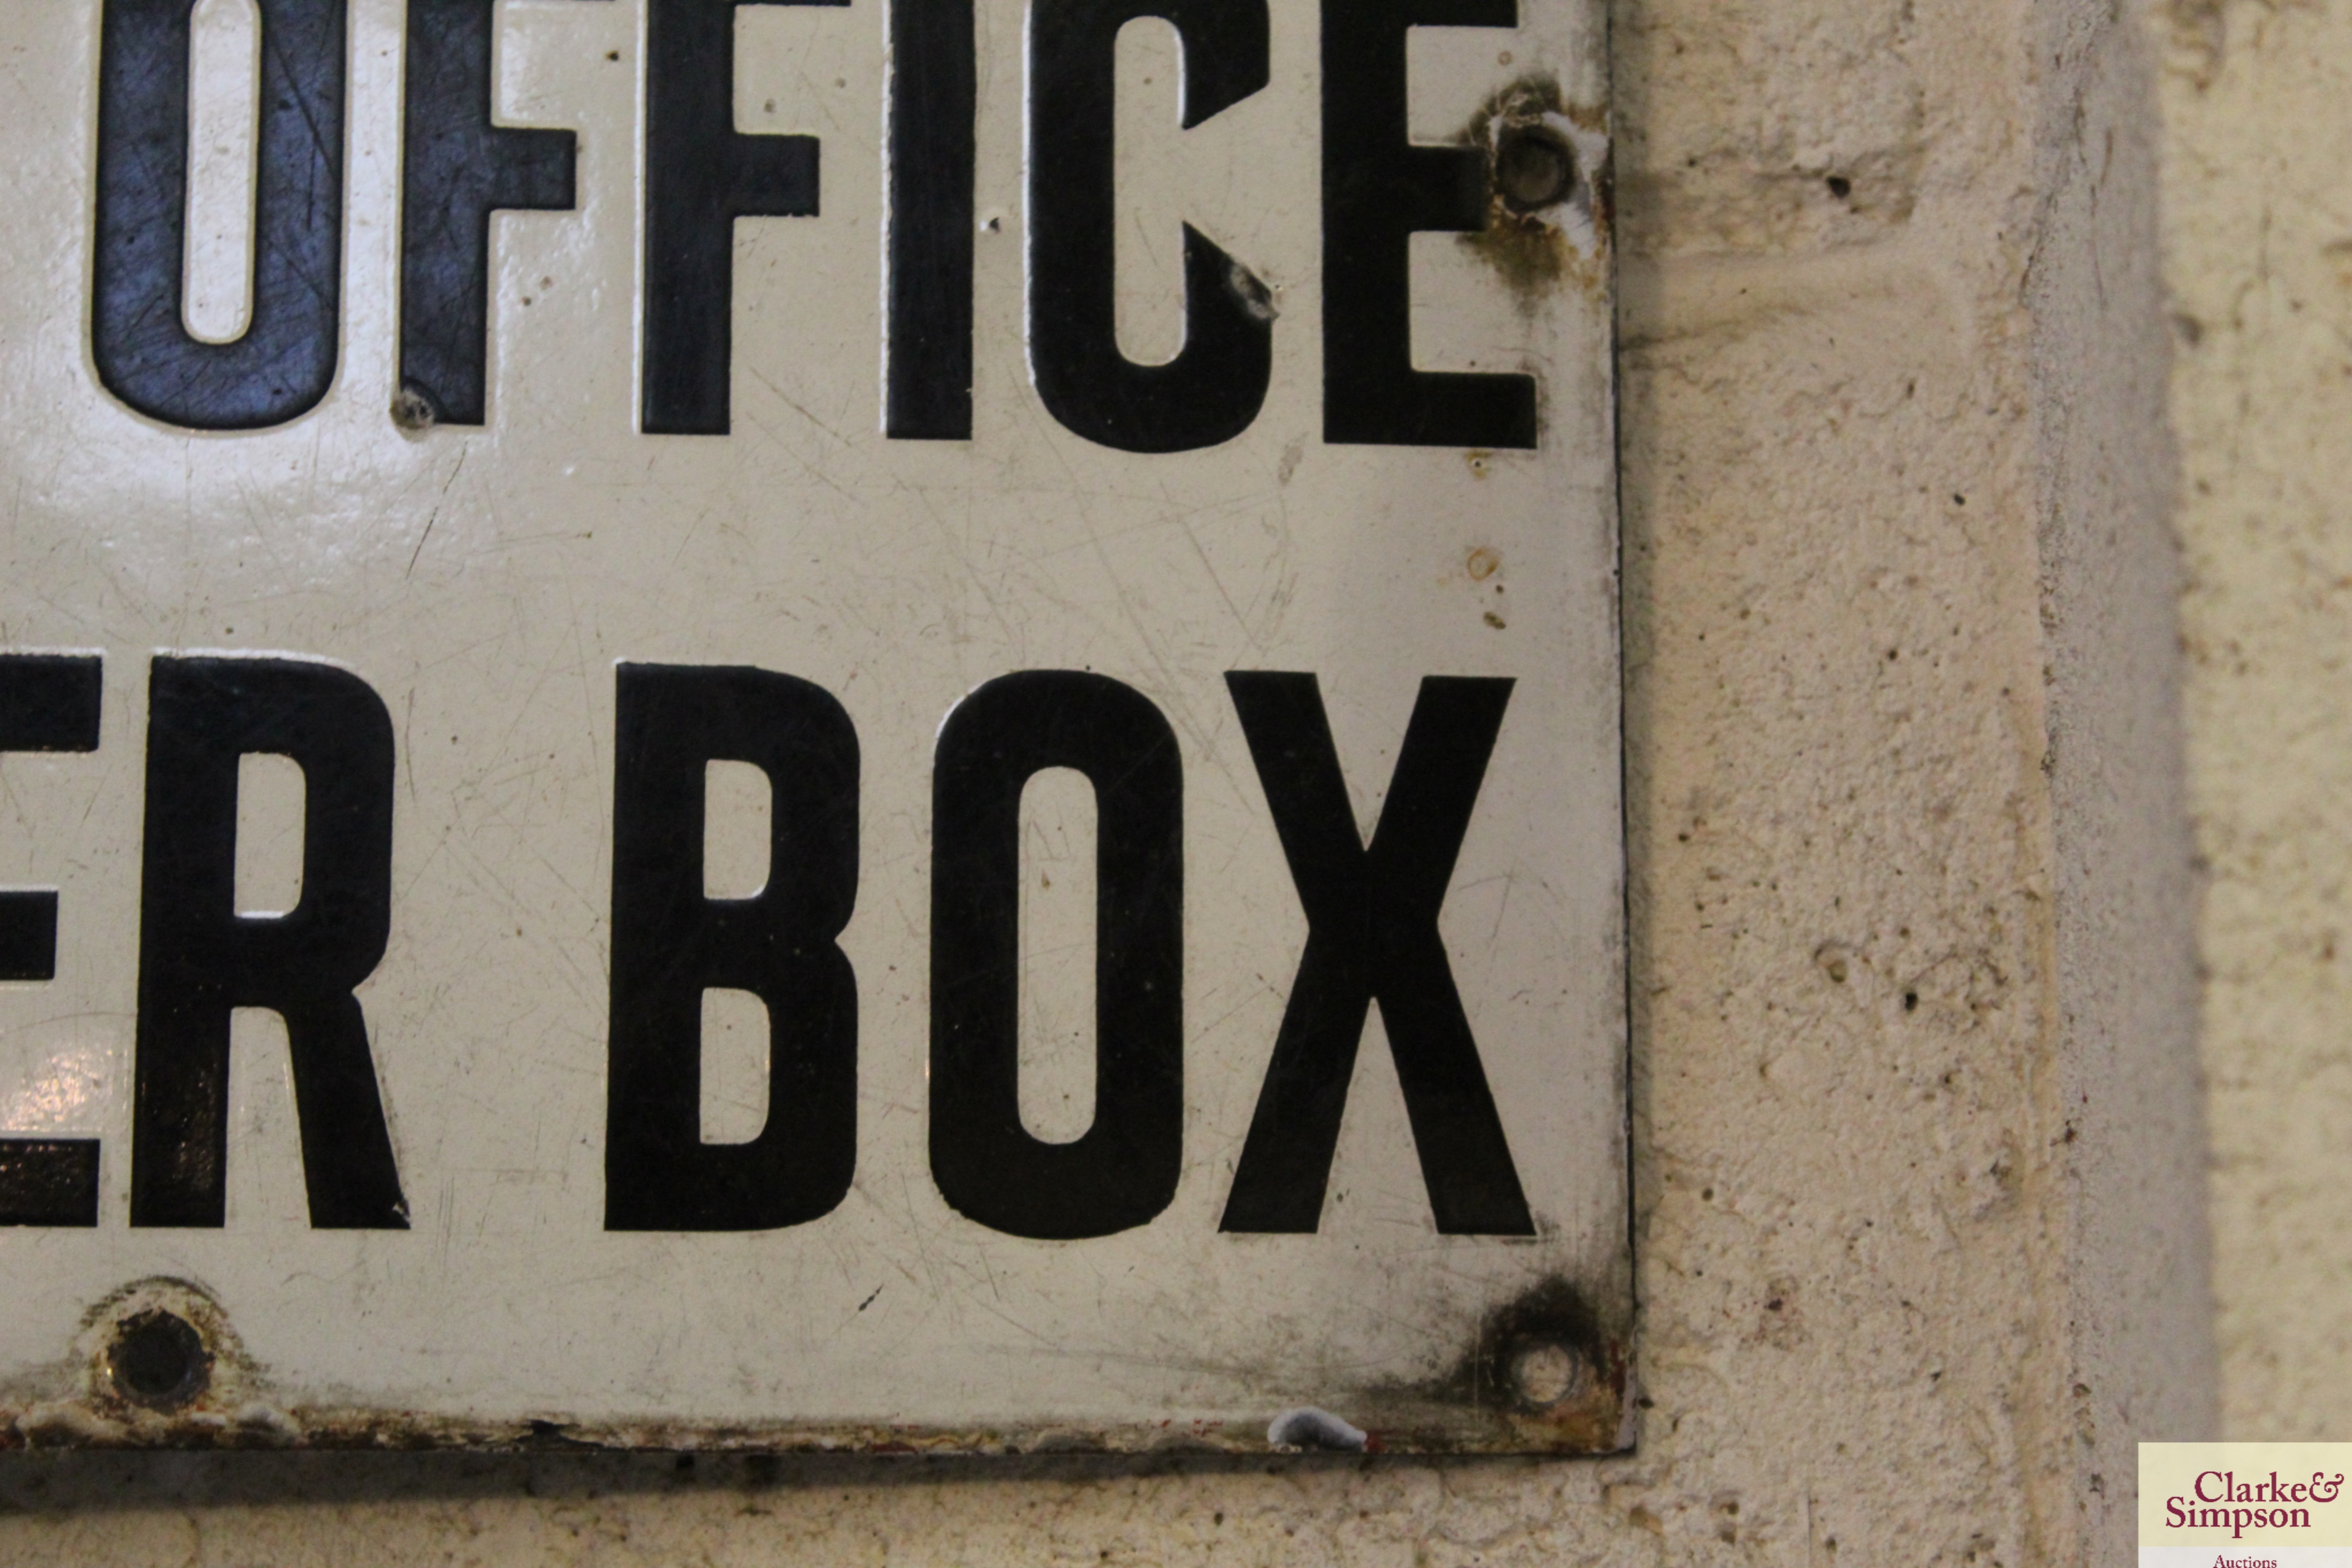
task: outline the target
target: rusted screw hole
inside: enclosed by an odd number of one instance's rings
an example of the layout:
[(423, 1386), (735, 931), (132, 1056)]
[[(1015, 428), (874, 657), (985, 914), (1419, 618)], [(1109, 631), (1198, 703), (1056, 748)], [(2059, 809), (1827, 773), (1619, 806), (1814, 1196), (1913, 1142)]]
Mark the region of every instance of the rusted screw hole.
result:
[(120, 1326), (107, 1353), (108, 1372), (116, 1389), (127, 1401), (157, 1410), (175, 1410), (198, 1399), (209, 1385), (212, 1358), (196, 1330), (180, 1316), (158, 1309), (131, 1317)]
[(1512, 127), (1503, 132), (1496, 145), (1495, 168), (1497, 184), (1507, 205), (1517, 211), (1530, 212), (1559, 203), (1569, 195), (1575, 179), (1575, 163), (1572, 152), (1559, 136), (1541, 126)]
[(1556, 1405), (1581, 1392), (1587, 1378), (1584, 1358), (1572, 1349), (1552, 1340), (1534, 1341), (1517, 1349), (1510, 1363), (1511, 1378), (1517, 1394), (1525, 1404), (1540, 1409)]

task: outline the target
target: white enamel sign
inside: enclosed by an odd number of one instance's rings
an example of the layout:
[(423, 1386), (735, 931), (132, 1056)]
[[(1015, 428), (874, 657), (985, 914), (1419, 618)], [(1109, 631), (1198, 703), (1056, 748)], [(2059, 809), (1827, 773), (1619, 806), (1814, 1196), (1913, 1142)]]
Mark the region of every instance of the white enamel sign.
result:
[(56, 0), (0, 14), (0, 121), (13, 158), (0, 301), (0, 1442), (513, 1443), (970, 1449), (1322, 1447), (1594, 1453), (1622, 1446), (1631, 1396), (1606, 37), (1595, 0)]

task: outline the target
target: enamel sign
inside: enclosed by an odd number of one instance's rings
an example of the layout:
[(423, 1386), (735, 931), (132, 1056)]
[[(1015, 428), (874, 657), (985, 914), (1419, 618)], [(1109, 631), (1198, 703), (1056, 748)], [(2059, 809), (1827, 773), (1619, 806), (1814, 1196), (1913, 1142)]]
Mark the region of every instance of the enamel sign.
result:
[(53, 0), (0, 14), (0, 113), (13, 161), (0, 288), (0, 1444), (609, 1444), (996, 1451), (1050, 1448), (1604, 1452), (1623, 1445), (1631, 1396), (1607, 58), (1593, 0)]

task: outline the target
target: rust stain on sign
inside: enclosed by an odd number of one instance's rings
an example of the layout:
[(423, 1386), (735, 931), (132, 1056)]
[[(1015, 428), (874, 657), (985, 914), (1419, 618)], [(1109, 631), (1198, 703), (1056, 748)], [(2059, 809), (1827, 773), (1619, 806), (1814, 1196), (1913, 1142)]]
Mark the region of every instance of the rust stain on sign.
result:
[(1486, 1316), (1457, 1360), (1438, 1376), (1415, 1384), (1374, 1386), (1332, 1396), (1337, 1410), (1298, 1405), (1258, 1420), (942, 1426), (777, 1420), (721, 1425), (660, 1418), (577, 1421), (558, 1413), (500, 1421), (341, 1405), (285, 1395), (247, 1351), (214, 1295), (190, 1280), (158, 1277), (129, 1284), (95, 1305), (45, 1388), (0, 1402), (0, 1449), (97, 1448), (628, 1450), (880, 1455), (1224, 1454), (1336, 1449), (1378, 1454), (1545, 1453), (1562, 1456), (1607, 1454), (1629, 1448), (1629, 1349), (1622, 1334), (1605, 1331), (1588, 1297), (1565, 1279), (1548, 1279)]
[(1556, 79), (1528, 74), (1491, 95), (1462, 130), (1460, 140), (1486, 155), (1487, 225), (1460, 241), (1486, 260), (1508, 285), (1523, 310), (1531, 310), (1548, 290), (1564, 282), (1599, 297), (1609, 286), (1604, 255), (1611, 224), (1611, 164), (1605, 115), (1596, 108), (1567, 102)]
[[(1368, 1390), (1366, 1403), (1381, 1447), (1395, 1451), (1479, 1451), (1600, 1454), (1630, 1447), (1630, 1343), (1624, 1331), (1605, 1326), (1591, 1296), (1566, 1279), (1551, 1278), (1486, 1313), (1458, 1359), (1442, 1375), (1423, 1384)], [(1494, 1432), (1491, 1441), (1465, 1443), (1452, 1435), (1468, 1418)]]

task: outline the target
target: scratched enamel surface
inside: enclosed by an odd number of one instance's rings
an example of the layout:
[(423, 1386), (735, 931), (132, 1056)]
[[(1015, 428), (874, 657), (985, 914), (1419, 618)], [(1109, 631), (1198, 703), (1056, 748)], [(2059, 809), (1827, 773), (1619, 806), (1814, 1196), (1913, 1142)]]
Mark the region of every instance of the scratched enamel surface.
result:
[[(897, 442), (882, 436), (885, 20), (881, 7), (745, 6), (738, 20), (737, 123), (821, 139), (822, 211), (736, 228), (730, 435), (638, 433), (642, 6), (516, 0), (497, 16), (500, 119), (578, 132), (577, 208), (492, 220), (487, 423), (411, 431), (395, 425), (402, 7), (352, 5), (341, 358), (325, 400), (278, 428), (194, 434), (131, 412), (99, 384), (89, 342), (99, 4), (74, 0), (0, 16), (0, 118), (15, 158), (0, 281), (0, 650), (104, 656), (100, 748), (0, 758), (0, 885), (59, 889), (56, 978), (0, 985), (0, 1134), (102, 1141), (98, 1225), (0, 1232), (0, 1405), (91, 1406), (112, 1433), (82, 1350), (86, 1313), (136, 1279), (200, 1286), (249, 1357), (241, 1399), (369, 1423), (553, 1420), (620, 1434), (972, 1432), (1258, 1442), (1276, 1412), (1317, 1405), (1410, 1447), (1611, 1447), (1616, 1426), (1509, 1425), (1510, 1397), (1449, 1384), (1514, 1302), (1574, 1298), (1596, 1336), (1579, 1349), (1614, 1410), (1628, 1317), (1615, 544), (1605, 197), (1543, 276), (1448, 234), (1413, 239), (1415, 357), (1423, 368), (1533, 371), (1541, 389), (1537, 450), (1324, 443), (1318, 16), (1287, 0), (1273, 8), (1270, 84), (1192, 131), (1177, 132), (1173, 38), (1155, 22), (1121, 39), (1119, 336), (1141, 358), (1181, 346), (1180, 219), (1200, 227), (1271, 289), (1273, 373), (1262, 412), (1237, 439), (1172, 455), (1111, 450), (1063, 430), (1033, 388), (1024, 347), (1021, 9), (980, 7), (972, 438)], [(856, 1164), (848, 1195), (821, 1220), (743, 1234), (604, 1229), (616, 663), (757, 665), (826, 688), (854, 720), (862, 752), (857, 902), (840, 942), (857, 976)], [(932, 752), (950, 710), (989, 679), (1034, 669), (1095, 670), (1142, 692), (1176, 734), (1183, 765), (1183, 1163), (1173, 1200), (1145, 1226), (1085, 1240), (1029, 1240), (977, 1225), (942, 1199), (928, 1154)], [(148, 661), (204, 649), (326, 660), (361, 676), (382, 700), (396, 735), (389, 948), (359, 994), (411, 1229), (311, 1229), (282, 1030), (241, 1014), (231, 1058), (226, 1220), (218, 1230), (129, 1225)], [(1317, 1233), (1238, 1236), (1218, 1229), (1307, 931), (1224, 673), (1315, 671), (1360, 826), (1371, 828), (1423, 676), (1517, 680), (1444, 900), (1440, 930), (1537, 1235), (1439, 1235), (1377, 1008), (1366, 1027)], [(1414, 139), (1451, 141), (1511, 83), (1549, 79), (1588, 163), (1605, 153), (1601, 11), (1580, 0), (1524, 0), (1520, 28), (1423, 28), (1410, 47)], [(1085, 973), (1033, 939), (1024, 1058), (1042, 1085), (1087, 1085)], [(241, 867), (283, 882), (300, 835), (251, 783)], [(1034, 823), (1027, 876), (1070, 859), (1060, 819)], [(1066, 1139), (1087, 1125), (1034, 1085), (1027, 1121)], [(759, 1124), (740, 1104), (712, 1113), (739, 1138)]]

